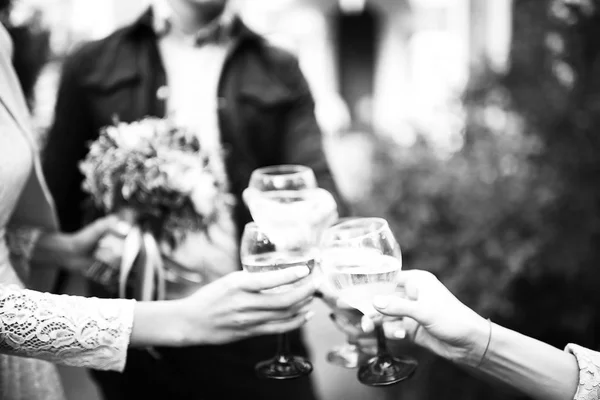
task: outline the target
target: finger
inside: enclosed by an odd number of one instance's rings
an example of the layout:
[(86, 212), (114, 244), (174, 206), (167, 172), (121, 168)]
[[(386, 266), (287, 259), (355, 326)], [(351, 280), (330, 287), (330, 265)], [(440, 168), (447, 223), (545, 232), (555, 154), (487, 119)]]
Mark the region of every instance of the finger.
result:
[(366, 333), (372, 333), (375, 329), (375, 324), (373, 320), (369, 317), (365, 315), (361, 319), (361, 326), (362, 330)]
[(251, 273), (243, 272), (234, 277), (240, 280), (239, 284), (242, 289), (247, 291), (256, 292), (275, 288), (284, 285), (291, 284), (309, 275), (311, 270), (306, 266), (298, 266), (274, 271), (255, 273)]
[(418, 322), (411, 318), (403, 318), (403, 325), (406, 332), (406, 336), (412, 341), (416, 341), (416, 335), (420, 326)]
[(339, 297), (336, 301), (336, 307), (340, 309), (355, 309), (351, 305), (344, 300), (340, 298)]
[(290, 289), (279, 293), (263, 293), (257, 294), (254, 298), (254, 307), (261, 309), (267, 310), (288, 309), (293, 307), (297, 304), (302, 302), (309, 298), (313, 298), (315, 290), (314, 284), (310, 278), (303, 279), (298, 285), (290, 286)]
[(282, 322), (287, 321), (299, 315), (305, 315), (310, 312), (312, 307), (310, 303), (306, 303), (300, 307), (297, 307), (293, 309), (285, 310), (263, 311), (259, 311), (251, 313), (245, 313), (237, 318), (235, 320), (235, 324), (241, 328), (245, 328), (253, 326), (262, 325), (268, 323)]
[(394, 319), (396, 320), (388, 320), (383, 322), (383, 326), (386, 337), (390, 339), (395, 339), (397, 340), (406, 338), (407, 333), (404, 324), (403, 320)]
[(80, 274), (83, 273), (84, 268), (88, 267), (93, 264), (95, 260), (91, 258), (87, 257), (81, 257), (75, 256), (65, 263), (60, 265), (65, 269), (71, 272)]
[(261, 302), (257, 305), (256, 301), (251, 299), (249, 302), (251, 305), (245, 309), (246, 311), (255, 312), (278, 313), (282, 315), (286, 315), (289, 317), (298, 313), (303, 309), (311, 309), (314, 297), (310, 296), (303, 299), (295, 303), (288, 307), (277, 307), (273, 306), (272, 308), (262, 306), (266, 303)]
[(113, 216), (107, 216), (109, 217), (104, 217), (97, 220), (81, 230), (78, 235), (78, 239), (87, 244), (90, 244), (98, 242), (102, 236), (103, 236), (110, 230), (117, 225), (119, 221), (117, 217)]
[(386, 296), (380, 296), (376, 297), (373, 303), (376, 310), (385, 315), (397, 317), (403, 317), (407, 316), (419, 320), (420, 318), (418, 306), (417, 302), (395, 295), (390, 295)]
[(264, 324), (256, 327), (252, 331), (255, 335), (278, 334), (288, 332), (300, 328), (314, 316), (314, 312), (310, 311), (305, 314), (301, 314), (297, 315), (292, 318), (287, 320)]
[(330, 318), (339, 330), (346, 334), (346, 335), (355, 337), (360, 335), (364, 333), (362, 329), (359, 324), (353, 324), (344, 318), (341, 318), (332, 313), (331, 312)]

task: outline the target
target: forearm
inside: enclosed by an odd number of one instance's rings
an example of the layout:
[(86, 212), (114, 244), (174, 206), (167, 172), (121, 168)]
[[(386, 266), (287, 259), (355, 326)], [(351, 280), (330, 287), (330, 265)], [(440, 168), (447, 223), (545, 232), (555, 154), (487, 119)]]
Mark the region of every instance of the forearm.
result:
[(3, 323), (0, 338), (0, 352), (8, 355), (36, 358), (67, 365), (120, 371), (124, 368), (133, 319), (134, 301), (118, 299), (100, 299), (48, 294), (0, 284), (0, 319)]
[(61, 267), (66, 267), (69, 263), (69, 255), (72, 253), (72, 249), (70, 248), (69, 241), (66, 234), (54, 232), (53, 233), (45, 232), (41, 232), (30, 254), (30, 261), (33, 263), (41, 263)]
[[(570, 400), (574, 398), (579, 380), (579, 369), (576, 358), (572, 355), (542, 342), (495, 324), (492, 328), (492, 335), (488, 350), (479, 366), (480, 356), (475, 355), (462, 363), (468, 366), (477, 368), (479, 372), (494, 378), (525, 393), (533, 398), (543, 400)], [(479, 340), (486, 342), (488, 338), (487, 333), (482, 331)]]

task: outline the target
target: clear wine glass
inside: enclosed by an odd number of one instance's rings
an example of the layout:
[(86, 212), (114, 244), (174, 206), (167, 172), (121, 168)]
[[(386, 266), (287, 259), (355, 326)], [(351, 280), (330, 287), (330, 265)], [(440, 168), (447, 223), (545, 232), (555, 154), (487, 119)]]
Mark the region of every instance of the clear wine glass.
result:
[[(361, 343), (360, 339), (372, 336), (366, 335), (362, 332), (361, 324), (363, 313), (355, 308), (341, 306), (336, 296), (335, 292), (328, 291), (326, 282), (321, 286), (322, 298), (325, 303), (336, 311), (331, 315), (332, 321), (344, 331), (353, 330), (346, 333), (346, 342), (336, 346), (329, 351), (326, 356), (327, 361), (332, 364), (341, 367), (351, 369), (357, 368), (361, 362), (366, 358), (375, 355), (372, 348)], [(338, 220), (333, 226), (356, 219), (355, 217), (346, 217)], [(318, 267), (317, 271), (322, 275), (322, 271)]]
[[(246, 225), (242, 237), (240, 250), (242, 264), (245, 270), (251, 273), (259, 273), (283, 269), (296, 266), (305, 265), (312, 269), (314, 265), (314, 246), (304, 247), (300, 246), (292, 249), (286, 247), (282, 248), (270, 240), (264, 231), (256, 223), (252, 222)], [(279, 380), (296, 378), (310, 374), (313, 368), (311, 363), (306, 358), (291, 354), (287, 332), (278, 336), (278, 345), (276, 355), (271, 359), (258, 363), (255, 368), (259, 377)], [(278, 293), (289, 289), (286, 285), (269, 290)]]
[[(244, 201), (248, 207), (255, 222), (279, 253), (279, 263), (285, 265), (287, 261), (281, 256), (310, 251), (314, 254), (318, 249), (318, 244), (322, 233), (337, 217), (337, 205), (332, 195), (324, 189), (318, 188), (314, 172), (309, 167), (298, 165), (278, 165), (257, 169), (252, 173), (248, 187), (243, 194)], [(285, 355), (289, 346), (287, 335), (281, 335), (278, 354), (275, 359), (261, 364), (258, 370), (259, 375), (279, 379), (298, 376), (296, 368), (292, 368), (290, 373), (284, 372), (291, 362), (289, 357), (279, 358), (282, 353)]]
[(346, 327), (346, 331), (350, 325), (355, 332), (347, 333), (346, 342), (332, 348), (326, 355), (326, 360), (331, 364), (341, 367), (351, 369), (357, 368), (360, 365), (377, 354), (377, 347), (371, 334), (365, 334), (362, 330), (361, 325), (363, 313), (354, 308), (348, 308), (342, 310), (338, 309), (332, 316), (333, 322), (340, 327)]
[(325, 229), (331, 225), (338, 218), (336, 202), (332, 195), (324, 189), (320, 188), (296, 190), (279, 190), (262, 192), (249, 188), (244, 191), (244, 198), (254, 220), (269, 236), (272, 240), (281, 247), (312, 246), (316, 248)]
[(276, 165), (261, 168), (254, 170), (250, 178), (248, 187), (263, 192), (277, 190), (293, 190), (314, 189), (318, 187), (316, 177), (312, 169), (306, 166), (300, 165)]
[(381, 386), (393, 384), (409, 378), (415, 371), (418, 365), (417, 361), (409, 357), (396, 358), (389, 352), (383, 328), (383, 318), (372, 305), (373, 299), (378, 295), (392, 294), (397, 287), (396, 279), (402, 265), (400, 248), (387, 222), (380, 218), (357, 218), (336, 225), (326, 230), (321, 243), (320, 266), (324, 274), (328, 290), (334, 291), (340, 299), (374, 320), (378, 348), (377, 355), (358, 369), (358, 378), (361, 383), (372, 386)]

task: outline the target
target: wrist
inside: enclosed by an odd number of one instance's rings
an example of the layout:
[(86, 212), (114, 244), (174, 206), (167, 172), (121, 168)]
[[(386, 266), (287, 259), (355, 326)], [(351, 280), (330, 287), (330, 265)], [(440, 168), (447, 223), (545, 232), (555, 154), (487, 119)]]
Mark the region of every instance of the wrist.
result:
[(459, 364), (474, 368), (478, 368), (483, 363), (492, 340), (491, 330), (493, 329), (491, 321), (477, 315), (466, 336), (468, 342), (465, 346), (465, 353), (457, 360)]
[(197, 340), (202, 334), (197, 325), (193, 323), (194, 319), (194, 314), (198, 314), (200, 312), (197, 308), (193, 310), (188, 304), (189, 302), (185, 299), (167, 301), (167, 303), (171, 303), (173, 307), (172, 314), (173, 321), (172, 322), (173, 331), (171, 334), (173, 341), (172, 346), (179, 347), (202, 344)]
[(134, 321), (131, 339), (132, 345), (139, 347), (155, 346), (178, 347), (184, 346), (190, 342), (189, 338), (191, 334), (189, 326), (189, 320), (186, 314), (184, 305), (177, 301), (157, 301), (153, 302), (137, 302), (135, 308)]

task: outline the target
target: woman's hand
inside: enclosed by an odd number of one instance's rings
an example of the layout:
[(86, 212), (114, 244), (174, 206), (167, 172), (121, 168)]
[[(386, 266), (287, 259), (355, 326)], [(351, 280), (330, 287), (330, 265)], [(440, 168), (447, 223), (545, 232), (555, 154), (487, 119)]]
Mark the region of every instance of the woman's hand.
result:
[[(315, 291), (315, 286), (308, 267), (303, 266), (270, 272), (258, 273), (234, 272), (203, 287), (189, 297), (180, 300), (159, 302), (137, 302), (132, 342), (137, 345), (160, 345), (181, 346), (201, 344), (220, 344), (232, 342), (254, 336), (281, 333), (297, 329), (306, 323), (312, 316), (309, 307)], [(282, 292), (263, 292), (283, 285), (291, 285)]]
[(97, 220), (76, 232), (67, 234), (58, 232), (54, 233), (46, 233), (42, 235), (36, 245), (32, 255), (33, 261), (50, 262), (71, 271), (80, 272), (89, 266), (93, 261), (93, 253), (100, 239), (114, 227), (118, 224), (119, 220), (113, 216), (109, 216)]
[(473, 366), (477, 365), (483, 356), (489, 335), (489, 325), (487, 321), (463, 304), (432, 274), (428, 272), (415, 270), (400, 272), (399, 285), (405, 288), (405, 296), (393, 295), (375, 298), (374, 307), (384, 315), (399, 317), (407, 317), (404, 323), (409, 337), (416, 343), (447, 359)]

